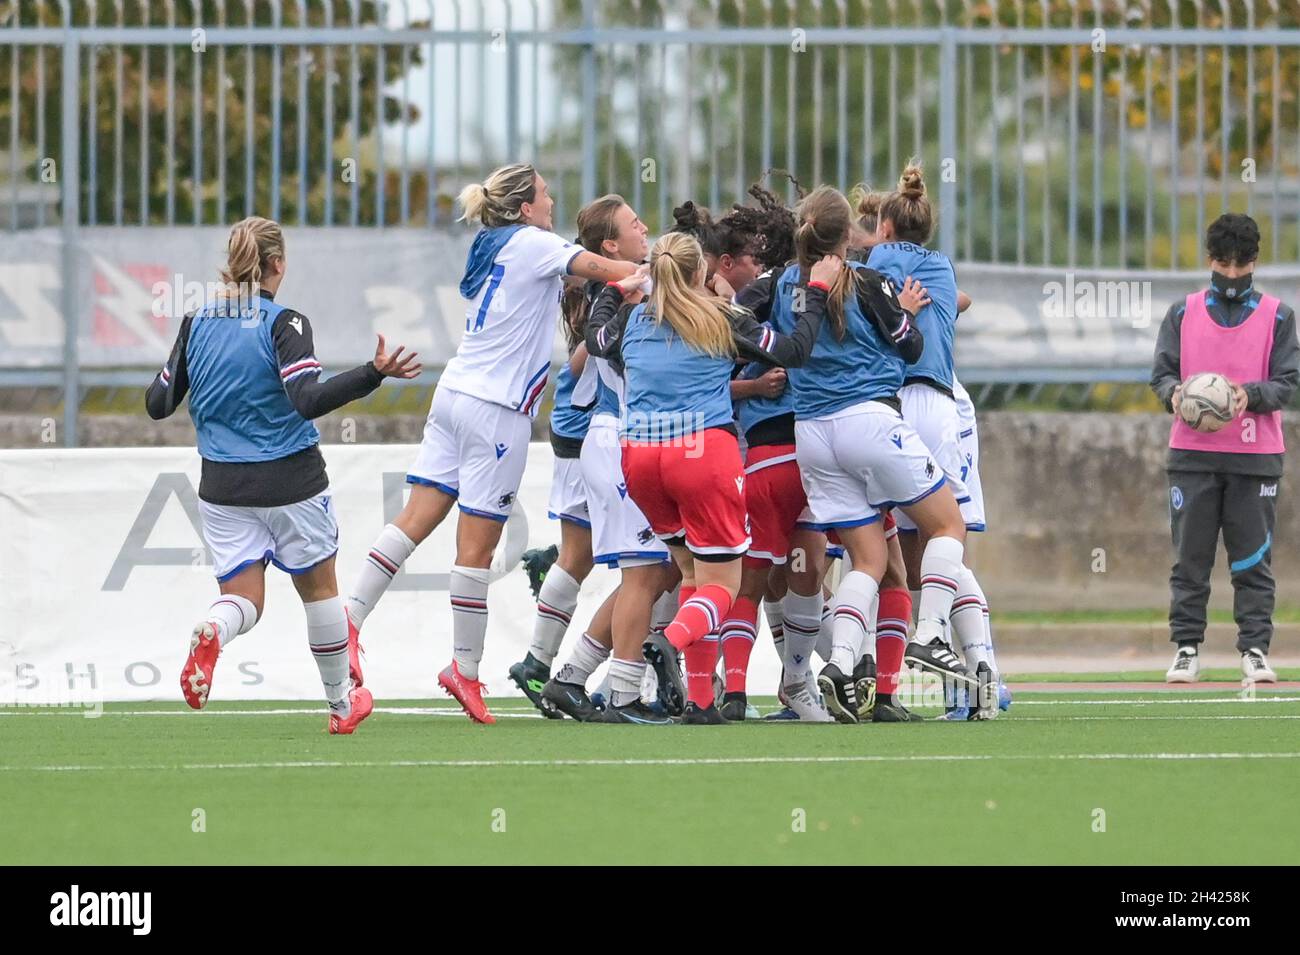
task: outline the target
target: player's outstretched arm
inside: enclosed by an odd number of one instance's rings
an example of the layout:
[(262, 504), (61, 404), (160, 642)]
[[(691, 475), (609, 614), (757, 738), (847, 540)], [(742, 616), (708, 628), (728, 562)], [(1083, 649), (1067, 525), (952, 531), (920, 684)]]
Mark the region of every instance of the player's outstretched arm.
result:
[(906, 363), (913, 364), (921, 357), (924, 347), (924, 338), (919, 327), (913, 320), (913, 316), (903, 306), (887, 277), (874, 269), (859, 269), (859, 281), (857, 291), (860, 308), (875, 321), (878, 329), (887, 340), (893, 343)]
[(321, 366), (314, 355), (314, 343), (311, 326), (306, 317), (287, 309), (276, 319), (272, 332), (278, 358), (280, 375), (289, 399), (300, 415), (309, 420), (322, 416), (372, 392), (381, 385), (385, 377), (415, 378), (422, 368), (415, 353), (404, 355), (405, 348), (399, 347), (390, 354), (383, 336), (379, 334), (375, 359), (321, 382)]
[(745, 309), (732, 314), (736, 341), (742, 356), (786, 367), (801, 367), (810, 357), (824, 318), (827, 304), (827, 291), (844, 265), (843, 260), (833, 256), (827, 256), (817, 262), (810, 272), (809, 285), (803, 289), (804, 306), (790, 335), (782, 335), (757, 322), (754, 316)]
[(188, 391), (188, 376), (185, 354), (192, 316), (185, 316), (167, 363), (147, 388), (145, 396), (146, 410), (152, 419), (160, 420), (169, 416), (176, 410)]
[(624, 261), (609, 259), (587, 251), (582, 251), (572, 258), (568, 265), (569, 274), (584, 278), (606, 282), (617, 281), (633, 274), (639, 268), (636, 264)]

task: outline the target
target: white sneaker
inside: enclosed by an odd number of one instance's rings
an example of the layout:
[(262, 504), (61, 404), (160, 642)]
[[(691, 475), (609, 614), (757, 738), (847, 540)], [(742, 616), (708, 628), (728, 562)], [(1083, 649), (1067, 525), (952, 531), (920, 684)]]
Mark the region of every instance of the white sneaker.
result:
[(810, 683), (805, 681), (784, 688), (788, 707), (797, 714), (799, 721), (818, 723), (832, 723), (836, 721), (828, 711), (819, 697), (810, 690)]
[[(1197, 682), (1199, 678), (1199, 657), (1197, 651), (1192, 648), (1180, 648), (1177, 652), (1173, 663), (1166, 673), (1166, 682), (1173, 684), (1188, 684)], [(1243, 673), (1246, 665), (1243, 661)]]
[(1255, 650), (1251, 650), (1242, 654), (1241, 661), (1241, 669), (1244, 681), (1255, 683), (1275, 683), (1277, 679), (1276, 673), (1271, 668), (1265, 653)]

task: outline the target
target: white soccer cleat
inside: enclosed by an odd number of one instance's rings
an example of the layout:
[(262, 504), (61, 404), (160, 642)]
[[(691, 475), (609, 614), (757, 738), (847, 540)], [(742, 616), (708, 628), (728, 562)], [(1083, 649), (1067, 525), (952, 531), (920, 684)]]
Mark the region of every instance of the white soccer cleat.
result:
[(1275, 671), (1270, 667), (1266, 654), (1257, 650), (1251, 650), (1242, 654), (1241, 661), (1241, 669), (1244, 682), (1253, 683), (1274, 683), (1278, 680)]
[(828, 711), (818, 695), (814, 694), (810, 689), (811, 683), (807, 681), (785, 687), (786, 704), (797, 716), (799, 721), (815, 723), (834, 723), (835, 719)]
[[(1196, 650), (1192, 648), (1180, 648), (1177, 652), (1173, 662), (1166, 674), (1166, 682), (1173, 684), (1189, 684), (1197, 682), (1199, 678), (1199, 656)], [(1243, 672), (1246, 666), (1243, 661)]]

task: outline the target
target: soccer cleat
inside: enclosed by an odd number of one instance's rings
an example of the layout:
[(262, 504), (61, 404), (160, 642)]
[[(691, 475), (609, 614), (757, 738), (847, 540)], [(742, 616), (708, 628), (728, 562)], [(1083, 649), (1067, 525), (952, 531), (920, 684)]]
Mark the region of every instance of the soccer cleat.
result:
[(1270, 667), (1266, 654), (1258, 650), (1249, 650), (1242, 654), (1241, 661), (1241, 668), (1244, 682), (1257, 683), (1274, 683), (1278, 680), (1275, 671)]
[(877, 669), (874, 657), (870, 654), (864, 654), (858, 663), (854, 670), (853, 676), (859, 721), (864, 722), (870, 720), (876, 696)]
[(687, 725), (727, 725), (730, 721), (724, 717), (716, 705), (711, 704), (706, 708), (702, 708), (693, 702), (688, 702), (683, 712), (680, 722)]
[(892, 696), (881, 695), (876, 698), (871, 717), (872, 723), (887, 723), (920, 722), (925, 719), (921, 716), (906, 709), (901, 702), (896, 701)]
[(373, 710), (373, 698), (370, 690), (354, 686), (350, 691), (349, 696), (351, 707), (350, 713), (346, 716), (341, 716), (335, 713), (331, 712), (329, 719), (328, 731), (330, 735), (349, 735), (353, 733), (358, 725), (370, 715)]
[(746, 719), (751, 708), (748, 704), (746, 694), (741, 692), (725, 693), (722, 704), (718, 709), (724, 719), (730, 722), (740, 722)]
[(550, 669), (528, 652), (523, 661), (513, 664), (509, 669), (508, 674), (510, 678), (524, 693), (537, 709), (548, 719), (562, 719), (561, 714), (541, 694), (550, 677)]
[(493, 724), (497, 721), (488, 710), (482, 698), (484, 684), (477, 680), (472, 680), (461, 675), (455, 660), (437, 676), (439, 685), (463, 707), (468, 717), (473, 721), (485, 724)]
[[(800, 717), (795, 711), (788, 706), (784, 706), (781, 710), (774, 712), (762, 717), (762, 721), (799, 721)], [(833, 717), (829, 720), (833, 723)]]
[(563, 682), (551, 678), (544, 686), (540, 695), (542, 702), (558, 714), (566, 715), (579, 722), (588, 722), (598, 720), (601, 708), (596, 705), (593, 697), (589, 697), (584, 686)]
[(962, 664), (950, 645), (939, 637), (935, 637), (929, 643), (909, 642), (906, 649), (904, 660), (905, 665), (930, 671), (938, 674), (942, 677), (952, 677), (965, 682), (974, 682), (969, 670)]
[(657, 712), (642, 701), (638, 699), (622, 706), (609, 706), (601, 714), (597, 721), (607, 723), (625, 724), (626, 723), (648, 725), (672, 725), (677, 721), (667, 714)]
[(349, 675), (353, 685), (358, 688), (364, 686), (363, 674), (361, 666), (361, 654), (365, 652), (359, 641), (359, 628), (355, 626), (350, 616), (346, 614), (348, 630)]
[[(1188, 684), (1197, 682), (1199, 675), (1199, 656), (1195, 647), (1190, 646), (1179, 648), (1172, 664), (1166, 674), (1166, 682), (1173, 684)], [(1243, 655), (1243, 672), (1245, 672), (1245, 661)]]
[(191, 708), (202, 709), (206, 704), (209, 695), (216, 662), (220, 652), (220, 644), (217, 625), (209, 620), (195, 626), (192, 632), (190, 650), (179, 679), (184, 699)]
[(998, 694), (998, 703), (999, 709), (1005, 712), (1009, 710), (1013, 701), (1012, 695), (1008, 685), (999, 678), (997, 686)]
[(558, 558), (559, 552), (557, 545), (551, 545), (546, 548), (536, 548), (525, 551), (521, 558), (521, 562), (528, 576), (530, 589), (535, 600), (539, 597), (540, 589), (548, 571)]
[(827, 709), (820, 697), (812, 692), (809, 683), (805, 681), (785, 687), (789, 710), (798, 721), (814, 723), (833, 723), (835, 719)]
[(756, 720), (761, 719), (761, 712), (751, 703), (747, 702), (745, 708), (745, 720)]
[(687, 697), (687, 692), (677, 660), (676, 650), (666, 636), (657, 633), (651, 635), (643, 644), (643, 655), (645, 659), (655, 671), (658, 681), (659, 699), (670, 716), (682, 713)]
[(986, 661), (981, 661), (976, 668), (977, 687), (970, 692), (975, 693), (974, 698), (970, 702), (968, 720), (973, 721), (985, 721), (994, 719), (999, 711), (997, 703), (997, 690), (991, 669)]
[(847, 724), (858, 724), (857, 706), (854, 682), (851, 677), (845, 676), (835, 664), (829, 662), (821, 671), (817, 679), (817, 684), (821, 692), (827, 708), (836, 721)]

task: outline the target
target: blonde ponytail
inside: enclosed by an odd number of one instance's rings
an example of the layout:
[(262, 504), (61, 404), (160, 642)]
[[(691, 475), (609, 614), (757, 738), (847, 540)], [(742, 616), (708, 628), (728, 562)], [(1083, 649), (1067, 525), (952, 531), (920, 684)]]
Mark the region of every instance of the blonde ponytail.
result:
[(650, 259), (653, 287), (649, 306), (656, 321), (667, 321), (673, 329), (689, 346), (715, 357), (734, 356), (737, 352), (730, 317), (733, 308), (730, 304), (695, 286), (695, 279), (707, 268), (700, 243), (691, 235), (672, 231), (660, 238), (652, 249)]
[(227, 265), (220, 273), (221, 280), (229, 287), (245, 290), (243, 294), (255, 295), (271, 258), (284, 258), (284, 241), (280, 225), (272, 220), (259, 217), (249, 217), (237, 223), (232, 227), (227, 246)]
[(498, 168), (482, 183), (469, 184), (460, 192), (458, 200), (462, 208), (461, 221), (476, 221), (487, 227), (496, 227), (512, 224), (520, 220), (522, 203), (535, 201), (537, 172), (531, 164), (517, 163)]

